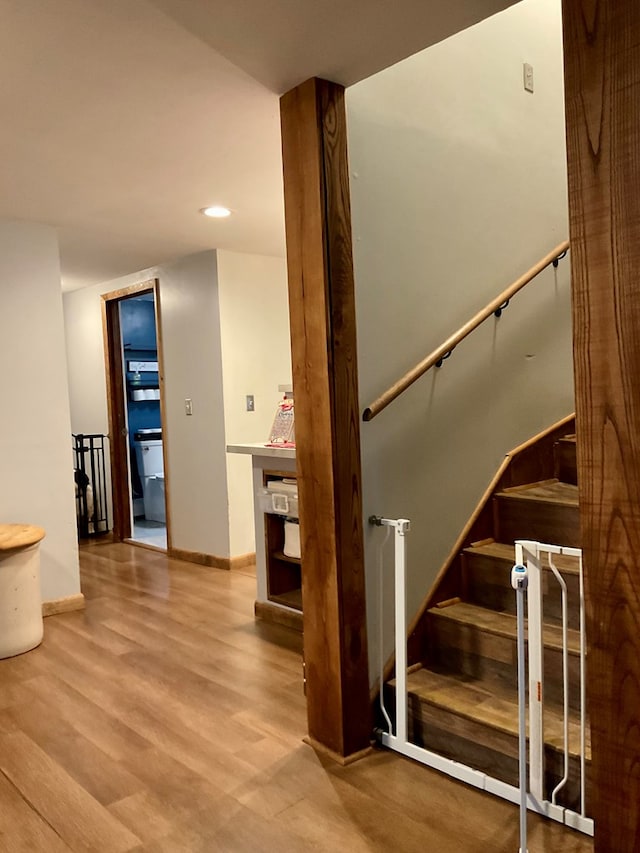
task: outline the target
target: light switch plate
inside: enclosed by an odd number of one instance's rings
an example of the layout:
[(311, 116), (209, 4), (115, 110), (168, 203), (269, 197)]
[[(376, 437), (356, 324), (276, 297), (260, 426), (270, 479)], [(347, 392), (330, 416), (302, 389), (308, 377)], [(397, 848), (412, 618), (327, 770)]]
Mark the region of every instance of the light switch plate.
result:
[(190, 398), (185, 398), (185, 414), (188, 416), (192, 415), (193, 413), (192, 399)]
[(251, 412), (255, 411), (255, 406), (254, 395), (246, 395), (246, 411)]

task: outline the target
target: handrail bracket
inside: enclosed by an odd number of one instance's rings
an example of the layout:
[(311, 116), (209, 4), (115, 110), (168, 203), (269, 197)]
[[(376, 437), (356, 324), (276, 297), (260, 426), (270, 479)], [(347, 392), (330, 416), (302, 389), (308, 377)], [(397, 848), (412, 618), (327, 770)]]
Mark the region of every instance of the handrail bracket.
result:
[(554, 269), (557, 269), (559, 265), (560, 260), (564, 259), (568, 253), (568, 249), (565, 249), (562, 253), (557, 256), (552, 262)]
[(508, 307), (510, 303), (510, 299), (507, 299), (504, 303), (499, 306), (494, 312), (494, 316), (497, 318), (500, 318), (504, 310)]
[(453, 347), (435, 362), (435, 366), (436, 368), (440, 368), (442, 367), (445, 360), (449, 358), (452, 354), (454, 348), (456, 347)]

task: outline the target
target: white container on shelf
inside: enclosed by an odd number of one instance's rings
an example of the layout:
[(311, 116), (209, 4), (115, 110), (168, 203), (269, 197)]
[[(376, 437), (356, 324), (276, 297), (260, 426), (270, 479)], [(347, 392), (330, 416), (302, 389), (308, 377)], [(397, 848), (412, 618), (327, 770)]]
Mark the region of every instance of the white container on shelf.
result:
[(298, 521), (287, 518), (284, 523), (284, 542), (283, 553), (288, 557), (300, 559), (301, 555), (300, 526)]

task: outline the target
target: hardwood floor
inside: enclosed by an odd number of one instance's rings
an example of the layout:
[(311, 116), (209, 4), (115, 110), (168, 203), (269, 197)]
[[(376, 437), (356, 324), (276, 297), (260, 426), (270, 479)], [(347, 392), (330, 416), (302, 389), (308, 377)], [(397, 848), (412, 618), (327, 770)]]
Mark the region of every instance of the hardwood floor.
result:
[[(301, 742), (307, 727), (302, 684), (301, 637), (293, 631), (253, 620), (255, 580), (250, 571), (223, 571), (181, 562), (136, 546), (107, 544), (82, 550), (81, 558), (86, 610), (47, 618), (43, 646), (22, 656), (0, 661), (0, 849), (2, 853), (82, 851), (105, 853), (183, 851), (283, 851), (437, 851), (443, 853), (513, 853), (517, 848), (518, 814), (514, 807), (454, 782), (392, 753), (376, 750), (372, 756), (345, 768), (334, 764)], [(529, 853), (592, 853), (592, 842), (582, 836), (531, 816)]]

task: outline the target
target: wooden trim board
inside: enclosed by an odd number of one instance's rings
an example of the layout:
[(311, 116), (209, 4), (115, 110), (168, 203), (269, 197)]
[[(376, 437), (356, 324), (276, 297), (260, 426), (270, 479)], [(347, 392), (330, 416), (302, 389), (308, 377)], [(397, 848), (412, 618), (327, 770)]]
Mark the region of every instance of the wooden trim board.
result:
[(121, 541), (125, 542), (124, 543), (148, 550), (154, 551), (159, 553), (166, 554), (168, 553), (166, 548), (159, 546), (146, 542), (139, 541), (131, 538), (127, 538)]
[(157, 279), (150, 279), (113, 291), (101, 295), (101, 297), (104, 301), (121, 300), (147, 292), (153, 289)]
[(126, 463), (128, 451), (126, 433), (126, 421), (124, 407), (124, 377), (122, 369), (120, 319), (116, 300), (108, 300), (103, 295), (102, 312), (104, 355), (109, 432), (109, 447), (111, 472), (113, 517), (113, 533), (115, 538), (121, 541), (131, 537), (131, 515), (129, 503), (128, 470)]
[(254, 551), (249, 553), (243, 554), (230, 557), (230, 569), (233, 571), (238, 571), (256, 565), (256, 554)]
[(368, 756), (373, 752), (373, 748), (372, 744), (354, 753), (344, 756), (331, 750), (310, 736), (303, 737), (303, 742), (312, 748), (318, 753), (329, 758), (334, 762), (342, 766), (348, 766)]
[(301, 632), (303, 631), (303, 613), (288, 608), (284, 608), (269, 602), (265, 602), (255, 601), (254, 606), (255, 618), (272, 624), (276, 624)]
[(230, 557), (223, 557), (202, 552), (197, 552), (180, 548), (172, 547), (167, 549), (168, 556), (177, 559), (209, 567), (230, 570)]
[[(225, 557), (173, 547), (168, 547), (167, 552), (168, 556), (177, 559), (205, 566), (227, 570), (238, 570), (255, 564), (256, 556), (254, 552), (233, 557)], [(142, 544), (133, 542), (130, 544)]]
[(81, 593), (78, 594), (42, 602), (42, 616), (46, 617), (62, 613), (85, 609), (85, 596)]

